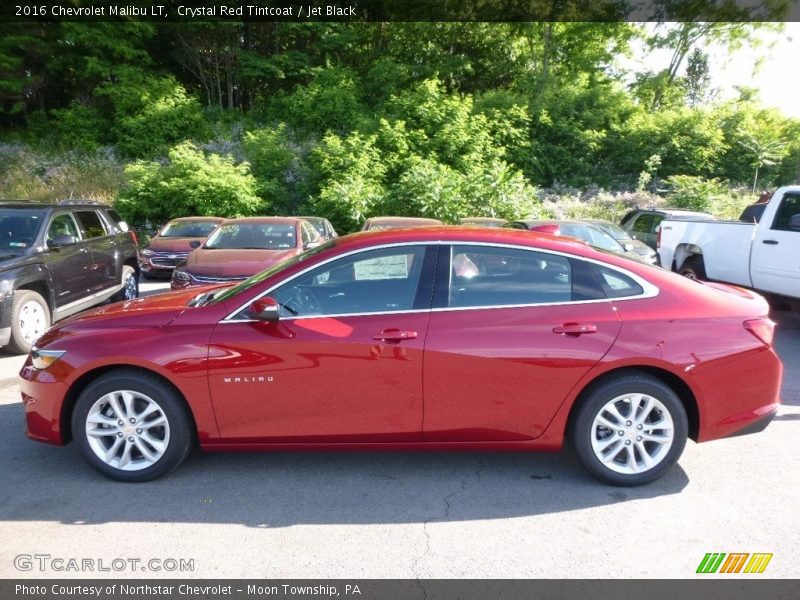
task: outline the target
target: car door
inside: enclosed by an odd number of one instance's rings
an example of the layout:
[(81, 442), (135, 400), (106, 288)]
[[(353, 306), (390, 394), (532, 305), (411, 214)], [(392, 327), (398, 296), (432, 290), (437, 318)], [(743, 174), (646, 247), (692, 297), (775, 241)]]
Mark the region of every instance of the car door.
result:
[(751, 269), (753, 286), (757, 289), (800, 299), (800, 230), (792, 229), (789, 225), (791, 217), (800, 213), (800, 195), (787, 193), (783, 197), (770, 226), (763, 222), (759, 224), (752, 247)]
[[(60, 212), (53, 216), (48, 226), (45, 239), (48, 248), (44, 254), (44, 260), (48, 267), (53, 284), (55, 303), (57, 308), (80, 300), (86, 296), (89, 290), (88, 277), (93, 264), (91, 251), (87, 242), (82, 239), (79, 229), (72, 215), (68, 212)], [(68, 245), (56, 246), (54, 242), (58, 236), (73, 236), (75, 243)]]
[(219, 428), (224, 439), (311, 443), (316, 442), (420, 441), (422, 424), (422, 366), (436, 256), (436, 246), (404, 245), (356, 252), (316, 266), (267, 292), (281, 305), (281, 317), (276, 323), (250, 319), (246, 306), (220, 323), (212, 333), (209, 358), (209, 383)]
[(533, 439), (542, 434), (559, 407), (580, 378), (607, 353), (620, 329), (620, 322), (610, 302), (606, 300), (586, 262), (555, 254), (506, 246), (458, 245), (441, 249), (433, 305), (426, 343), (424, 363), (424, 440), (429, 441), (492, 441)]
[(98, 211), (89, 209), (74, 210), (75, 217), (82, 229), (84, 237), (87, 241), (92, 254), (92, 265), (87, 278), (87, 282), (94, 293), (106, 290), (114, 286), (119, 286), (121, 281), (121, 273), (117, 271), (116, 248), (116, 239), (107, 228)]

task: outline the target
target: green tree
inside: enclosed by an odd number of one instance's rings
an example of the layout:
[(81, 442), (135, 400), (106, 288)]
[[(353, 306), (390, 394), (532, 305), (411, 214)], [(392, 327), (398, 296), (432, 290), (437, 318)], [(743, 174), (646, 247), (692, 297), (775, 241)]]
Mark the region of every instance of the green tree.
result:
[(232, 157), (213, 154), (206, 154), (191, 142), (185, 142), (172, 148), (168, 154), (168, 162), (164, 164), (148, 161), (136, 161), (126, 166), (125, 173), (127, 184), (121, 192), (117, 204), (118, 208), (131, 222), (138, 223), (149, 220), (155, 223), (161, 223), (178, 216), (195, 215), (210, 215), (226, 217), (239, 217), (257, 214), (270, 208), (257, 196), (257, 182), (250, 172), (248, 163), (234, 164)]

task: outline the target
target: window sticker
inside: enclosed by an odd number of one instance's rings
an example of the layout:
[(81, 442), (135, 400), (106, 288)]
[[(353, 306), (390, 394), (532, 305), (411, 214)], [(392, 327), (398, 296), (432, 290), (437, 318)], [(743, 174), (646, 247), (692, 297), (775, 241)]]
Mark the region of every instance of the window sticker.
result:
[(398, 255), (394, 256), (380, 257), (361, 261), (354, 263), (355, 279), (358, 280), (401, 279), (409, 277), (409, 266), (408, 255)]

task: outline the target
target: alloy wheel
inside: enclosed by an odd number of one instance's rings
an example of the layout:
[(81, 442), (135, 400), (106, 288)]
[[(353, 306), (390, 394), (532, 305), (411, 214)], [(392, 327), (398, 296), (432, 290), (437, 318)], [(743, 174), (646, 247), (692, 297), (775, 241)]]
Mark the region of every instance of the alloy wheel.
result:
[(665, 405), (656, 398), (647, 394), (631, 393), (618, 396), (606, 403), (594, 418), (591, 428), (591, 445), (597, 459), (610, 470), (623, 474), (638, 474), (651, 470), (667, 456), (673, 443), (675, 428), (672, 417)]
[(86, 434), (89, 445), (94, 454), (106, 464), (114, 468), (127, 471), (138, 471), (154, 465), (166, 453), (170, 439), (170, 427), (169, 422), (161, 406), (153, 399), (141, 393), (128, 390), (121, 390), (108, 393), (100, 397), (91, 407), (85, 421)]

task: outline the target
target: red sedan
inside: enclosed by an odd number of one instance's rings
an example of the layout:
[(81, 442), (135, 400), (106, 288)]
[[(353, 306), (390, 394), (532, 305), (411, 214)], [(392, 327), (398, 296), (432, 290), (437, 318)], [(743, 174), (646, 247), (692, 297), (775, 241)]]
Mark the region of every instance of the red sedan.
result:
[(701, 442), (764, 429), (778, 409), (782, 364), (772, 348), (773, 326), (766, 302), (757, 294), (730, 286), (697, 282), (572, 241), (522, 231), (439, 227), (356, 234), (328, 242), (235, 285), (188, 290), (109, 305), (63, 321), (40, 338), (20, 374), (29, 437), (58, 445), (74, 440), (89, 463), (107, 476), (124, 481), (144, 481), (166, 474), (180, 464), (196, 441), (204, 450), (379, 449), (560, 450), (567, 436), (588, 470), (603, 481), (620, 485), (640, 485), (659, 478), (679, 459), (687, 438)]

